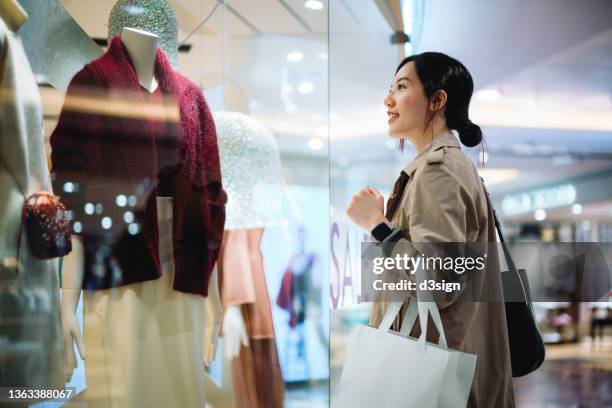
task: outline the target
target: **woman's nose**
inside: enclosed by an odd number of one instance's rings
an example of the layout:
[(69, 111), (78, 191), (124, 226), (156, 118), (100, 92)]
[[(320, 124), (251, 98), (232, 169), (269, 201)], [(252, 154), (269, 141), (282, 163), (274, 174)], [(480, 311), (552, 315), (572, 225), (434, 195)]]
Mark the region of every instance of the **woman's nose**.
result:
[(384, 103), (387, 108), (392, 107), (394, 104), (393, 98), (392, 98), (391, 94), (387, 94), (385, 98), (384, 99)]

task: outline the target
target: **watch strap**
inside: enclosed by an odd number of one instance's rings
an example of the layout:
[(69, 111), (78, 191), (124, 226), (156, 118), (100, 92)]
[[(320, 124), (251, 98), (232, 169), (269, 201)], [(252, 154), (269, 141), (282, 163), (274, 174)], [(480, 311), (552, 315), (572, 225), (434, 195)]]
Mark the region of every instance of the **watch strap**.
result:
[(382, 242), (389, 236), (390, 236), (393, 231), (393, 230), (387, 223), (383, 222), (382, 222), (374, 228), (371, 232), (371, 234), (377, 241)]

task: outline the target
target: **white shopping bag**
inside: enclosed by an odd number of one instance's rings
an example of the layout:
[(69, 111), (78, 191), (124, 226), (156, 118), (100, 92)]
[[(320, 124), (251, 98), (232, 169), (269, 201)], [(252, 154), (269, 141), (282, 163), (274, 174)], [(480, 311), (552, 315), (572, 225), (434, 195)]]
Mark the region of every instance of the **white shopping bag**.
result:
[[(390, 303), (378, 329), (363, 325), (357, 326), (349, 337), (346, 359), (339, 387), (338, 398), (333, 406), (339, 408), (402, 408), (406, 407), (427, 408), (466, 408), (476, 364), (476, 355), (469, 354), (448, 349), (437, 305), (433, 302), (419, 302), (413, 298), (410, 303), (399, 333), (389, 330), (401, 307), (401, 302)], [(426, 343), (427, 319), (429, 313), (440, 334), (439, 345)], [(422, 334), (418, 340), (408, 336), (415, 323), (418, 313)]]

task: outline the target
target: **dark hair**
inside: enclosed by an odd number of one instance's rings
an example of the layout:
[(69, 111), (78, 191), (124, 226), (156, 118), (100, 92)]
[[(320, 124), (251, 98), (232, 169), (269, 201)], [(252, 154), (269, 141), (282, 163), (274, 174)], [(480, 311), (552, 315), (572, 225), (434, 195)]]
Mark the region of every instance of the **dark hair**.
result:
[(406, 64), (413, 61), (419, 78), (423, 85), (425, 94), (429, 100), (439, 90), (444, 90), (447, 95), (447, 101), (445, 107), (445, 116), (447, 125), (450, 129), (457, 130), (462, 144), (469, 147), (477, 146), (482, 140), (482, 133), (479, 126), (471, 122), (468, 116), (469, 105), (474, 87), (472, 78), (466, 67), (459, 61), (445, 54), (436, 52), (426, 52), (406, 57), (398, 66), (396, 73)]

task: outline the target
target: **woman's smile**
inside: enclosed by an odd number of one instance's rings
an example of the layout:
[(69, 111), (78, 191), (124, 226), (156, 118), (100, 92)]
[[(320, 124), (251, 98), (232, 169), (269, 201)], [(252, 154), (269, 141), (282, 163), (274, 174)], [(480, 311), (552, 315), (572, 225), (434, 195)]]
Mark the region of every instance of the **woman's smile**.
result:
[(387, 111), (388, 117), (389, 117), (388, 122), (390, 124), (394, 121), (399, 117), (399, 114), (391, 111)]

